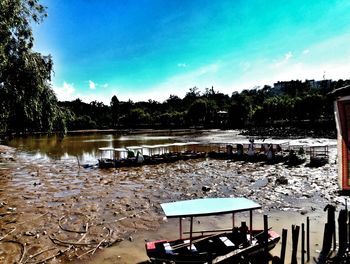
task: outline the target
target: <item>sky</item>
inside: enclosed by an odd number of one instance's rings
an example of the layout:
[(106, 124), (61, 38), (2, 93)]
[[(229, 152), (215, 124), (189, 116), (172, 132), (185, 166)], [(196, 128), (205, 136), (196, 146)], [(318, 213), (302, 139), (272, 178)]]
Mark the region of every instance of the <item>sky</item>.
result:
[(173, 94), (183, 98), (190, 88), (197, 87), (202, 92), (212, 87), (217, 91), (230, 95), (234, 92), (259, 86), (270, 85), (278, 81), (314, 79), (350, 79), (350, 1), (343, 0), (170, 0), (44, 0), (40, 2), (47, 7), (48, 16), (40, 25), (33, 25), (35, 44), (34, 49), (45, 55), (51, 54), (54, 62), (54, 72), (51, 85), (60, 101), (79, 99), (85, 102), (98, 101), (109, 105), (113, 94), (121, 101), (131, 100), (135, 102), (153, 100), (163, 102)]

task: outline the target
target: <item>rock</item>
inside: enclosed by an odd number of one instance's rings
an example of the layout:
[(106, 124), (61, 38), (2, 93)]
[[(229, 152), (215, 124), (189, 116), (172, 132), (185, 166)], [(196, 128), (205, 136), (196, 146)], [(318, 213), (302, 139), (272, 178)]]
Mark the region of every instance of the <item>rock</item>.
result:
[(203, 192), (207, 192), (211, 190), (212, 189), (208, 186), (203, 186), (202, 189)]
[(276, 179), (275, 184), (282, 185), (287, 185), (288, 183), (288, 179), (284, 176), (280, 176), (280, 177)]
[(305, 209), (302, 209), (300, 213), (302, 214), (300, 215), (305, 215), (309, 212)]

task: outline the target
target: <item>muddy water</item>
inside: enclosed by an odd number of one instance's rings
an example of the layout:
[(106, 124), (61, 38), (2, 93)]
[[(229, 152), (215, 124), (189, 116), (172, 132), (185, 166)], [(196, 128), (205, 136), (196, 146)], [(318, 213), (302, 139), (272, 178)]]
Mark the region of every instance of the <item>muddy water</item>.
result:
[[(262, 204), (263, 209), (254, 222), (261, 226), (263, 213), (270, 214), (270, 225), (278, 232), (283, 228), (290, 228), (290, 224), (300, 224), (310, 215), (311, 222), (313, 253), (320, 248), (325, 213), (322, 211), (326, 203), (336, 204), (340, 210), (345, 199), (337, 195), (337, 174), (335, 162), (336, 149), (334, 145), (335, 141), (324, 139), (302, 139), (301, 142), (327, 142), (332, 145), (330, 149), (330, 163), (320, 168), (299, 167), (289, 168), (282, 164), (268, 165), (261, 163), (249, 163), (207, 159), (180, 161), (174, 163), (140, 167), (104, 170), (92, 167), (87, 169), (78, 166), (78, 162), (96, 162), (97, 156), (96, 151), (98, 147), (147, 144), (155, 144), (186, 140), (229, 142), (239, 137), (235, 131), (222, 132), (218, 131), (207, 131), (194, 134), (143, 134), (123, 136), (102, 135), (69, 138), (56, 142), (57, 146), (48, 139), (36, 138), (26, 145), (24, 140), (16, 143), (10, 143), (18, 149), (1, 148), (0, 187), (0, 239), (0, 262), (13, 263), (21, 258), (29, 262), (34, 262), (49, 258), (51, 262), (102, 263), (137, 263), (147, 260), (144, 250), (144, 241), (162, 238), (176, 238), (178, 230), (177, 223), (173, 221), (164, 222), (159, 204), (163, 202), (206, 197), (247, 197)], [(223, 228), (232, 220), (220, 217), (211, 219), (207, 225)], [(275, 180), (284, 175), (288, 180), (288, 185), (279, 185)], [(206, 192), (201, 191), (203, 186), (207, 186), (211, 189)], [(81, 242), (67, 244), (60, 242)], [(97, 248), (111, 246), (102, 250)], [(206, 224), (200, 220), (202, 226)]]

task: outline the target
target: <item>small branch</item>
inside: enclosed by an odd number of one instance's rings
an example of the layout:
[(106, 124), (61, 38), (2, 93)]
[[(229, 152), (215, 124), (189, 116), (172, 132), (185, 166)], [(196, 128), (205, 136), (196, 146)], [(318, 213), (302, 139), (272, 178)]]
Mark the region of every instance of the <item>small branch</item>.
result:
[[(71, 243), (70, 245), (63, 250), (61, 250), (56, 254), (45, 259), (40, 261), (41, 262), (36, 262), (33, 264), (36, 264), (43, 263), (52, 259), (61, 255), (70, 250), (73, 246)], [(80, 243), (85, 237), (87, 233), (86, 233), (75, 243)], [(52, 238), (49, 234), (49, 237), (52, 241), (53, 243), (58, 244), (54, 242), (55, 238)]]
[(65, 216), (62, 216), (59, 220), (58, 225), (59, 223), (59, 226), (63, 231), (77, 233), (87, 233), (88, 227), (88, 222), (85, 226), (85, 230), (81, 231), (83, 230), (73, 230), (65, 228), (62, 226), (61, 221), (64, 217), (65, 219)]
[(0, 243), (2, 242), (7, 243), (12, 243), (19, 244), (21, 246), (22, 250), (21, 256), (19, 261), (18, 264), (22, 264), (23, 262), (22, 263), (25, 253), (26, 253), (26, 249), (24, 244), (21, 242), (14, 240), (2, 240)]
[[(57, 248), (54, 247), (46, 249), (40, 251), (35, 254), (28, 257), (23, 263), (24, 264), (28, 263), (28, 262), (29, 261), (32, 259), (33, 259), (38, 256), (49, 251), (56, 249)], [(35, 263), (42, 263), (46, 261), (44, 260), (38, 260), (40, 261), (36, 261)], [(30, 263), (34, 263), (33, 262), (29, 262)]]
[(0, 242), (2, 240), (10, 234), (14, 232), (16, 229), (16, 228), (15, 226), (12, 230), (2, 237), (0, 238)]
[[(52, 241), (54, 243), (60, 245), (58, 244), (69, 245), (80, 245), (82, 246), (95, 244), (98, 242), (82, 243), (81, 242), (85, 237), (87, 233), (88, 232), (85, 232), (83, 236), (76, 242), (72, 241), (64, 241), (53, 237), (49, 235), (49, 237)], [(86, 226), (86, 231), (88, 230), (88, 222)]]
[(6, 212), (4, 213), (0, 213), (0, 217), (2, 217), (8, 215), (17, 214), (17, 212)]
[(100, 241), (96, 247), (92, 249), (89, 250), (81, 255), (78, 256), (78, 260), (79, 259), (84, 256), (90, 253), (93, 255), (95, 252), (101, 245), (104, 241), (106, 241), (109, 236), (111, 236), (112, 232), (110, 228), (107, 227), (108, 231), (108, 233), (106, 237)]

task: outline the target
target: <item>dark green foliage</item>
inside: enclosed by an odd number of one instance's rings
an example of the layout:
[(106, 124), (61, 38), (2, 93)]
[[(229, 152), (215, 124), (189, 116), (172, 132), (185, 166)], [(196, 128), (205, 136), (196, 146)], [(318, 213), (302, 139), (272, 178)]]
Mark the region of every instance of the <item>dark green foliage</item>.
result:
[(214, 87), (205, 89), (205, 93), (201, 94), (197, 87), (191, 88), (183, 99), (173, 94), (162, 103), (152, 100), (143, 102), (119, 101), (116, 96), (112, 97), (109, 107), (95, 101), (89, 104), (83, 103), (78, 99), (74, 101), (60, 104), (70, 109), (73, 114), (68, 129), (105, 128), (186, 128), (195, 126), (209, 128), (244, 128), (254, 126), (270, 127), (279, 126), (304, 126), (308, 124), (312, 126), (327, 122), (330, 128), (334, 126), (333, 101), (327, 94), (330, 90), (348, 83), (349, 81), (338, 80), (340, 81), (321, 81), (316, 88), (305, 82), (296, 81), (286, 82), (282, 90), (266, 86), (240, 92), (235, 92), (230, 96), (214, 91)]
[(196, 99), (190, 106), (188, 110), (187, 116), (189, 123), (189, 125), (193, 124), (194, 125), (204, 125), (206, 116), (207, 116), (207, 100), (205, 99)]
[(44, 56), (32, 50), (34, 40), (30, 23), (34, 22), (39, 24), (46, 15), (45, 7), (41, 6), (38, 0), (0, 0), (0, 108), (1, 112), (0, 117), (1, 133), (28, 133), (36, 131), (47, 132), (51, 132), (57, 130), (64, 133), (66, 113), (58, 107), (56, 97), (50, 86), (52, 68), (53, 64), (51, 56)]

